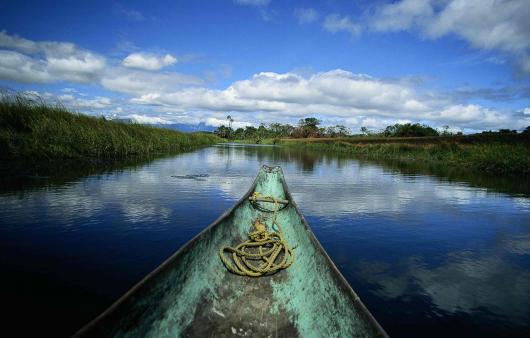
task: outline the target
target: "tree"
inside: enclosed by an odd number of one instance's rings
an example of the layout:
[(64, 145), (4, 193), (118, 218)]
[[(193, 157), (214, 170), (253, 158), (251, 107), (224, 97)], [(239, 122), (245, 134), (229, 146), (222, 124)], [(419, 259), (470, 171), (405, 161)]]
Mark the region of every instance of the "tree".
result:
[(332, 137), (336, 137), (337, 135), (335, 131), (335, 127), (333, 126), (329, 126), (328, 128), (327, 126), (326, 132), (327, 136)]
[(335, 128), (335, 130), (339, 137), (343, 137), (347, 136), (351, 134), (351, 132), (346, 126), (342, 125), (336, 125)]
[[(394, 125), (388, 126), (384, 129), (383, 134), (384, 136), (389, 137), (391, 136), (395, 136), (396, 131), (399, 125), (400, 124), (396, 124)], [(362, 132), (362, 127), (361, 130)]]
[(367, 136), (368, 134), (369, 136), (370, 132), (367, 127), (362, 126), (360, 129), (361, 133)]
[(280, 123), (271, 123), (268, 128), (270, 133), (273, 134), (270, 136), (276, 137), (287, 136), (288, 132), (286, 127), (290, 125), (283, 125)]
[(270, 123), (268, 127), (264, 127), (267, 129), (267, 137), (285, 137), (292, 136), (293, 132), (296, 128), (291, 125), (287, 124), (275, 123)]
[(257, 129), (255, 127), (251, 126), (247, 126), (244, 131), (244, 138), (248, 139), (250, 138), (254, 138), (256, 137)]
[(259, 139), (263, 139), (266, 138), (267, 134), (267, 130), (264, 124), (262, 123), (261, 123), (257, 130), (257, 135)]
[(433, 128), (426, 125), (422, 125), (418, 123), (413, 124), (409, 123), (404, 124), (396, 124), (389, 126), (387, 126), (383, 132), (384, 136), (399, 137), (420, 137), (435, 136), (439, 136), (439, 132)]
[(530, 134), (530, 126), (527, 126), (523, 131), (522, 133), (525, 134)]
[(299, 131), (298, 133), (300, 137), (304, 137), (319, 136), (319, 130), (318, 125), (322, 122), (316, 118), (312, 117), (308, 117), (310, 118), (300, 119), (299, 122)]
[(226, 119), (228, 120), (230, 130), (232, 127), (232, 122), (234, 121), (232, 117), (230, 116), (232, 115), (227, 115)]
[(453, 134), (449, 131), (450, 126), (449, 128), (449, 125), (444, 125), (443, 128), (442, 135), (445, 136), (449, 136)]
[(326, 131), (326, 134), (330, 137), (341, 137), (348, 136), (350, 133), (349, 129), (346, 127), (342, 125), (336, 125), (334, 126), (329, 126)]
[(317, 128), (317, 126), (322, 122), (316, 118), (312, 117), (308, 117), (310, 118), (300, 119), (299, 121), (299, 125), (302, 127), (313, 128)]
[(230, 138), (230, 136), (232, 133), (232, 129), (223, 125), (222, 125), (218, 127), (214, 132), (216, 135), (222, 138)]
[(233, 132), (232, 137), (235, 139), (243, 139), (244, 137), (244, 130), (243, 128), (239, 128), (237, 129)]

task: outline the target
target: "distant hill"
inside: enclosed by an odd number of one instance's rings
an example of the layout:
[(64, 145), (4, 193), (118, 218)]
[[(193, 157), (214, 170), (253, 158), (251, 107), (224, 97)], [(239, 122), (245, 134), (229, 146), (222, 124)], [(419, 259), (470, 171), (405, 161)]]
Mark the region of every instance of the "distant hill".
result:
[(212, 126), (209, 126), (202, 122), (196, 125), (190, 124), (177, 123), (173, 124), (155, 124), (154, 126), (162, 128), (170, 129), (179, 131), (184, 132), (197, 132), (201, 131), (208, 132), (213, 132), (216, 128)]

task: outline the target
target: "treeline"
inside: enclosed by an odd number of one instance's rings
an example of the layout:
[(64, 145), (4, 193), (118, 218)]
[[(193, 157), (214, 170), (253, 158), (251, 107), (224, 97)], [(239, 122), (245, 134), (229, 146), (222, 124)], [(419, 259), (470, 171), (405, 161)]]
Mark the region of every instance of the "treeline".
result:
[(351, 131), (346, 127), (342, 125), (330, 126), (326, 128), (319, 127), (321, 121), (315, 118), (311, 117), (309, 118), (301, 119), (296, 127), (289, 124), (272, 123), (268, 125), (262, 124), (257, 128), (252, 126), (248, 126), (244, 128), (238, 128), (234, 130), (231, 128), (231, 124), (227, 127), (223, 125), (217, 128), (214, 132), (220, 137), (228, 139), (252, 139), (259, 140), (269, 138), (277, 138), (290, 137), (297, 138), (320, 137), (342, 137), (351, 135)]
[[(391, 137), (425, 137), (442, 136), (461, 135), (461, 132), (454, 133), (450, 131), (447, 125), (440, 131), (424, 124), (414, 123), (396, 124), (388, 126), (381, 131), (371, 131), (364, 127), (360, 127), (361, 134), (352, 135), (351, 130), (343, 125), (338, 125), (326, 127), (320, 127), (321, 121), (313, 117), (308, 118), (300, 119), (297, 127), (289, 124), (272, 123), (268, 125), (262, 124), (257, 128), (252, 126), (234, 129), (231, 127), (233, 120), (229, 117), (229, 127), (222, 125), (215, 130), (215, 134), (225, 139), (242, 140), (255, 140), (259, 142), (264, 139), (291, 138), (330, 138), (352, 136), (368, 136)], [(482, 133), (491, 134), (503, 134), (518, 133), (514, 130), (504, 129), (497, 131), (488, 131)], [(530, 133), (530, 127), (527, 127), (523, 133)]]

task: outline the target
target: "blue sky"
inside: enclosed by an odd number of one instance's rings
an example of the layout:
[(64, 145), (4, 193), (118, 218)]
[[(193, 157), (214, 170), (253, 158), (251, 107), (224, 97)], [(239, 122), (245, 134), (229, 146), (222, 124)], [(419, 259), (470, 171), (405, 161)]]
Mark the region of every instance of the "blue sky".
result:
[(0, 2), (0, 86), (34, 93), (87, 114), (131, 117), (141, 122), (207, 124), (215, 126), (223, 123), (228, 113), (236, 119), (235, 126), (274, 122), (295, 123), (301, 117), (318, 116), (325, 125), (341, 123), (357, 131), (363, 125), (375, 131), (395, 122), (422, 122), (438, 127), (447, 125), (456, 130), (472, 131), (503, 128), (522, 129), (530, 124), (530, 23), (530, 2), (526, 0), (450, 0), (340, 1), (219, 0), (215, 1), (129, 1), (125, 2), (9, 1)]

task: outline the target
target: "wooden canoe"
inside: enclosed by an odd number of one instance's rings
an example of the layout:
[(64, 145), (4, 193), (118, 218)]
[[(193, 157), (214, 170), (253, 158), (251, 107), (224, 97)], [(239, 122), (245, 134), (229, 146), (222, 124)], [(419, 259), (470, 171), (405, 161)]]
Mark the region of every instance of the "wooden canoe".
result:
[[(289, 192), (281, 168), (263, 166), (247, 194), (234, 206), (180, 249), (118, 300), (107, 310), (76, 333), (77, 337), (178, 337), (213, 337), (236, 336), (261, 337), (387, 337), (386, 333), (363, 304), (333, 263), (312, 232)], [(247, 239), (252, 220), (262, 214), (249, 199), (256, 190), (262, 195), (290, 201), (277, 215), (286, 239), (295, 249), (295, 261), (290, 267), (271, 275), (256, 278), (239, 276), (229, 272), (219, 258), (219, 248), (228, 245), (234, 245)]]

